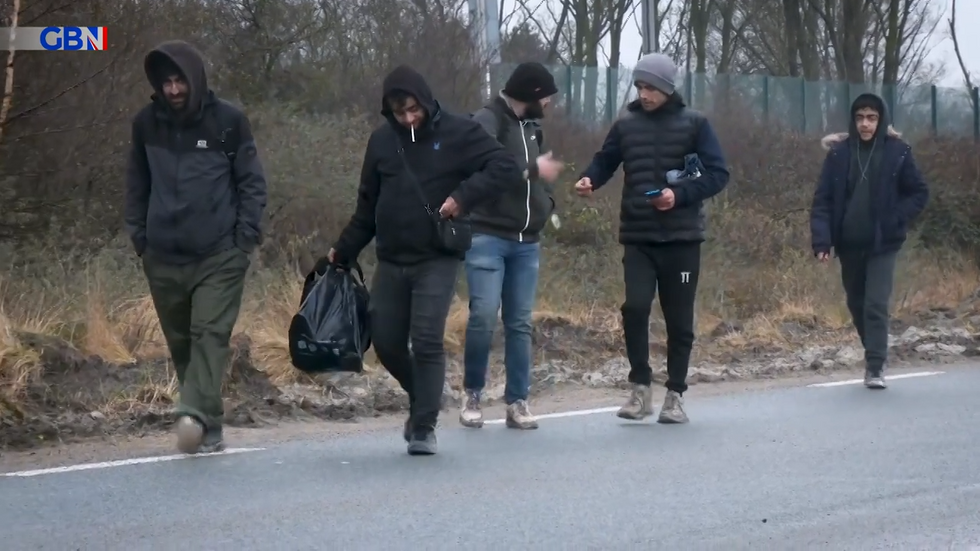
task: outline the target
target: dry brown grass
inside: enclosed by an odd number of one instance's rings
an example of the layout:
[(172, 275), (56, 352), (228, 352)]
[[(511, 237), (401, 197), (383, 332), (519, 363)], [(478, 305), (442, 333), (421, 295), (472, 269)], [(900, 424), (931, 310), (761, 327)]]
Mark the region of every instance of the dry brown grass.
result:
[[(112, 281), (118, 290), (127, 290), (128, 297), (116, 299), (104, 291), (108, 281), (85, 277), (82, 290), (64, 290), (85, 298), (80, 301), (61, 301), (63, 308), (45, 307), (45, 318), (39, 317), (34, 301), (11, 300), (10, 314), (0, 313), (0, 387), (7, 400), (15, 401), (30, 378), (40, 374), (38, 353), (23, 346), (15, 335), (19, 330), (60, 335), (80, 351), (118, 365), (132, 364), (138, 358), (163, 357), (167, 352), (152, 304), (138, 273), (129, 279)], [(711, 261), (706, 262), (698, 313), (698, 337), (720, 345), (737, 348), (762, 342), (790, 344), (781, 328), (786, 323), (833, 329), (847, 328), (849, 322), (835, 266), (817, 265), (802, 252), (799, 258), (774, 266), (753, 266), (743, 275), (730, 277), (712, 270)], [(299, 375), (288, 361), (287, 328), (296, 308), (301, 284), (296, 272), (259, 267), (250, 276), (249, 290), (236, 331), (251, 338), (251, 359), (277, 383), (295, 382)], [(913, 250), (902, 256), (895, 292), (895, 314), (903, 315), (929, 308), (953, 308), (980, 287), (980, 271), (964, 260), (939, 259), (935, 253)], [(610, 296), (590, 300), (588, 284), (572, 279), (551, 279), (543, 289), (535, 319), (561, 319), (572, 325), (588, 326), (598, 331), (618, 331), (618, 265), (607, 265), (600, 277), (609, 281)], [(446, 345), (451, 355), (462, 352), (467, 315), (465, 297), (456, 298), (447, 322)], [(173, 400), (175, 383), (170, 379), (147, 384), (136, 396), (122, 396), (109, 408), (114, 409), (126, 402), (155, 403)], [(753, 299), (769, 306), (748, 317), (738, 316), (738, 301)], [(716, 338), (708, 337), (720, 323), (739, 323), (741, 331)], [(557, 270), (564, 256), (546, 251), (543, 270)], [(661, 316), (655, 307), (654, 321)]]
[[(786, 343), (785, 323), (835, 330), (850, 324), (840, 288), (839, 267), (816, 264), (809, 251), (806, 210), (822, 154), (814, 138), (740, 128), (718, 123), (733, 170), (732, 186), (709, 206), (710, 241), (705, 245), (698, 311), (700, 343), (733, 348)], [(297, 373), (289, 364), (286, 332), (300, 295), (302, 269), (326, 249), (351, 212), (365, 124), (358, 120), (315, 122), (289, 120), (277, 125), (273, 113), (259, 111), (253, 118), (262, 121), (260, 137), (268, 170), (275, 183), (270, 204), (278, 214), (269, 227), (269, 239), (252, 267), (237, 332), (250, 337), (252, 361), (278, 384), (297, 380)], [(41, 375), (39, 354), (22, 344), (19, 332), (55, 334), (83, 354), (97, 356), (120, 367), (167, 353), (139, 265), (123, 237), (95, 246), (66, 251), (64, 243), (33, 245), (32, 261), (15, 263), (5, 272), (0, 305), (0, 410), (11, 413), (31, 381)], [(612, 183), (591, 202), (573, 200), (565, 185), (559, 200), (564, 225), (545, 236), (537, 316), (617, 334), (621, 296), (621, 249), (615, 241), (619, 185)], [(955, 306), (978, 289), (980, 274), (973, 260), (949, 247), (928, 247), (922, 231), (913, 234), (900, 259), (894, 297), (897, 316), (932, 308)], [(976, 145), (961, 142), (917, 146), (917, 157), (934, 190), (943, 185), (977, 186)], [(177, 389), (171, 373), (162, 373), (105, 405), (106, 412), (173, 400)], [(550, 142), (558, 153), (582, 166), (603, 137), (555, 128)], [(447, 324), (446, 345), (452, 355), (461, 352), (466, 324), (465, 285), (461, 277), (461, 297), (455, 301)], [(305, 158), (293, 142), (298, 133), (338, 154), (329, 162)], [(964, 160), (956, 174), (937, 154), (955, 147)], [(712, 332), (722, 323), (740, 325), (737, 333), (712, 338)], [(978, 200), (959, 197), (963, 209), (972, 209)], [(940, 190), (937, 208), (952, 208)]]
[(0, 309), (0, 414), (17, 412), (17, 404), (24, 396), (24, 392), (33, 381), (41, 375), (41, 364), (38, 352), (24, 346), (16, 334), (16, 330), (10, 319)]

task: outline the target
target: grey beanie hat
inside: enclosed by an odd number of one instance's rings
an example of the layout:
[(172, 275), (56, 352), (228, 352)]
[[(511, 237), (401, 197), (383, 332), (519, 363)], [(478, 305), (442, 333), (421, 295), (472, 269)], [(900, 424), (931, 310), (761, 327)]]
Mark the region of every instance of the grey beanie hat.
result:
[(652, 53), (643, 56), (637, 62), (633, 72), (633, 81), (645, 83), (667, 95), (673, 94), (675, 90), (675, 79), (677, 71), (677, 67), (669, 56), (659, 53)]

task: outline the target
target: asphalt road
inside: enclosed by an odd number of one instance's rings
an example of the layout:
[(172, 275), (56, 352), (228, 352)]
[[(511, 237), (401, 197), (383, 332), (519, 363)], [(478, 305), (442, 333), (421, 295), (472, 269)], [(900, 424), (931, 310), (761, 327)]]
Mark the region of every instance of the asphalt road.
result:
[(441, 434), (441, 454), (433, 457), (407, 457), (398, 427), (383, 434), (359, 434), (323, 442), (293, 442), (258, 452), (28, 477), (0, 477), (0, 548), (7, 550), (268, 550), (725, 549), (980, 549), (980, 369), (963, 369), (936, 376), (893, 381), (886, 391), (868, 391), (859, 385), (824, 388), (797, 388), (698, 398), (696, 387), (687, 403), (692, 423), (683, 427), (628, 423), (606, 414), (545, 420), (537, 432), (516, 432), (491, 424), (478, 431), (460, 429), (451, 414)]

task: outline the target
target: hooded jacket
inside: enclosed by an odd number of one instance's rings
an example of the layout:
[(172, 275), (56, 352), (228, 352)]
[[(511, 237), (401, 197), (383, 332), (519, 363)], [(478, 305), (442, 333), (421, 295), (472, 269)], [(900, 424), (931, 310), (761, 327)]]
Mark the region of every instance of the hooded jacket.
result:
[[(504, 134), (502, 145), (516, 161), (520, 170), (527, 174), (527, 178), (520, 177), (498, 200), (484, 205), (474, 210), (471, 217), (474, 231), (524, 243), (533, 243), (539, 240), (540, 234), (556, 204), (546, 184), (538, 178), (536, 160), (542, 152), (542, 145), (538, 140), (537, 124), (532, 121), (519, 119), (504, 97), (500, 95), (488, 105), (473, 114), (473, 119), (480, 123), (494, 139), (501, 140), (497, 133)], [(498, 124), (508, 124), (507, 130), (499, 131)]]
[[(334, 247), (338, 263), (345, 264), (355, 260), (372, 238), (376, 239), (376, 253), (380, 261), (398, 265), (411, 265), (448, 255), (436, 246), (435, 219), (428, 214), (415, 186), (420, 186), (431, 210), (436, 213), (448, 197), (452, 197), (464, 214), (488, 201), (496, 199), (510, 187), (520, 186), (520, 169), (512, 156), (473, 119), (443, 111), (422, 76), (408, 66), (400, 66), (390, 73), (383, 81), (382, 114), (387, 120), (372, 132), (365, 151), (355, 211)], [(388, 105), (387, 98), (397, 90), (413, 96), (426, 113), (424, 123), (412, 132), (398, 122)]]
[[(594, 191), (606, 184), (622, 163), (624, 174), (620, 219), (619, 242), (625, 245), (653, 245), (665, 243), (702, 242), (705, 238), (705, 215), (702, 202), (721, 192), (728, 184), (729, 174), (719, 141), (708, 119), (698, 112), (687, 108), (680, 94), (675, 92), (663, 106), (651, 112), (644, 111), (638, 99), (628, 105), (626, 114), (614, 123), (590, 165), (581, 176), (590, 178)], [(668, 183), (667, 174), (672, 170), (685, 170), (685, 157), (696, 153), (704, 168), (699, 178)], [(650, 204), (649, 191), (670, 188), (675, 196), (675, 205), (670, 209), (662, 212)]]
[(875, 135), (876, 147), (881, 147), (882, 155), (876, 178), (871, 183), (871, 202), (870, 213), (874, 234), (871, 252), (875, 254), (897, 251), (906, 239), (909, 225), (924, 210), (929, 198), (928, 188), (916, 164), (911, 147), (891, 125), (887, 105), (878, 95), (862, 93), (851, 105), (849, 132), (831, 134), (821, 139), (821, 145), (827, 152), (811, 205), (810, 220), (812, 249), (814, 254), (840, 252), (842, 229), (848, 201), (848, 179), (851, 167), (851, 160), (860, 140), (854, 119), (857, 104), (873, 103), (879, 114), (879, 123)]
[[(191, 263), (235, 247), (250, 253), (261, 241), (261, 222), (267, 199), (266, 181), (248, 119), (244, 113), (230, 103), (218, 99), (208, 86), (204, 63), (196, 49), (184, 41), (171, 41), (160, 44), (146, 55), (144, 66), (147, 78), (154, 90), (150, 103), (133, 118), (126, 181), (125, 226), (137, 253), (175, 264)], [(175, 111), (164, 98), (161, 79), (170, 67), (176, 67), (189, 86), (184, 110)], [(228, 143), (237, 144), (236, 151), (228, 152)]]

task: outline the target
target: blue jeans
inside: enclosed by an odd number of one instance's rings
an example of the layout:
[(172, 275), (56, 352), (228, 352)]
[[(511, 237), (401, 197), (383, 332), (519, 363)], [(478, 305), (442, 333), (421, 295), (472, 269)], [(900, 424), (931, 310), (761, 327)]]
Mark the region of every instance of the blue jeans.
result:
[(540, 243), (521, 243), (483, 234), (473, 236), (471, 249), (467, 253), (465, 261), (469, 295), (469, 316), (466, 334), (464, 360), (465, 367), (464, 386), (466, 390), (482, 391), (486, 384), (489, 358), (498, 311), (501, 311), (505, 332), (505, 363), (506, 375), (505, 400), (508, 405), (528, 398), (532, 360), (531, 323), (539, 269)]

